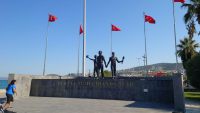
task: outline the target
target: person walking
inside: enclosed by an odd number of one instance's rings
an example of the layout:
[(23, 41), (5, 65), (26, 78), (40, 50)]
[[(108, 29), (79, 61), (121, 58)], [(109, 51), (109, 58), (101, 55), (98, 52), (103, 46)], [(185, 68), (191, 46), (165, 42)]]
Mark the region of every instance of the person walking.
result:
[(6, 92), (7, 102), (3, 105), (0, 106), (1, 111), (4, 113), (4, 111), (8, 109), (10, 106), (12, 101), (13, 103), (14, 101), (13, 95), (16, 94), (17, 96), (16, 84), (16, 80), (12, 80), (8, 86), (7, 85)]

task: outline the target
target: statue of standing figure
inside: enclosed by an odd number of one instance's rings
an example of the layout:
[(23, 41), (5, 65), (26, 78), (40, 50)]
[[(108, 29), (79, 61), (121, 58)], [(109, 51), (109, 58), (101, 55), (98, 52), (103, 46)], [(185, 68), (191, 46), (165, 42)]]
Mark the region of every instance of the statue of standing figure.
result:
[(121, 61), (120, 62), (116, 56), (115, 58), (115, 54), (116, 53), (112, 52), (112, 56), (110, 57), (107, 65), (106, 66), (107, 68), (109, 64), (111, 61), (111, 67), (112, 77), (116, 77), (116, 62), (119, 63), (123, 63), (123, 62), (125, 58), (124, 55)]
[(90, 58), (88, 55), (85, 57), (93, 61), (94, 63), (94, 64), (93, 74), (94, 78), (96, 73), (97, 77), (99, 77), (98, 72), (97, 59), (97, 55), (94, 55), (94, 59)]
[[(97, 65), (98, 69), (97, 74), (98, 77), (101, 70), (101, 77), (104, 78), (104, 66), (105, 65), (106, 67), (106, 62), (104, 56), (102, 55), (102, 51), (99, 51), (99, 54), (97, 58)], [(103, 66), (103, 62), (104, 64)]]
[(111, 65), (110, 65), (111, 67), (112, 77), (116, 77), (116, 63), (123, 63), (125, 58), (124, 56), (123, 56), (121, 61), (120, 62), (116, 56), (115, 58), (115, 54), (116, 53), (112, 52), (112, 55), (109, 59), (108, 63), (106, 65), (106, 62), (104, 56), (102, 55), (102, 51), (99, 51), (98, 54), (100, 55), (96, 56), (98, 55), (94, 55), (94, 59), (90, 58), (88, 55), (85, 57), (93, 61), (94, 63), (94, 67), (93, 74), (94, 78), (96, 73), (97, 77), (100, 77), (100, 71), (101, 73), (101, 77), (104, 78), (104, 65), (105, 65), (106, 69), (111, 61)]

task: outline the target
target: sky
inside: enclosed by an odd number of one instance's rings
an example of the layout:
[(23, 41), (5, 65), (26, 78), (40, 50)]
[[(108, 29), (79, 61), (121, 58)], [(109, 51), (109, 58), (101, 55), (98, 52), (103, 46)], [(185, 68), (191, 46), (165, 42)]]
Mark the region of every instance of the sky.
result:
[[(47, 31), (48, 17), (49, 13), (58, 17), (57, 21), (53, 23), (50, 23), (48, 35), (48, 45), (46, 69), (46, 74), (57, 74), (64, 75), (70, 73), (77, 73), (77, 67), (78, 41), (81, 40), (81, 49), (80, 54), (82, 55), (82, 37), (79, 36), (79, 27), (83, 22), (83, 0), (0, 0), (0, 77), (6, 76), (10, 73), (21, 74), (26, 74), (41, 75), (43, 70), (45, 42), (45, 36)], [(120, 59), (125, 55), (125, 60), (123, 64), (118, 64), (116, 68), (121, 69), (131, 68), (136, 66), (143, 65), (142, 57), (144, 54), (144, 23), (143, 12), (155, 18), (157, 24), (146, 24), (147, 46), (148, 60), (148, 64), (163, 63), (176, 63), (175, 56), (172, 7), (172, 0), (87, 0), (87, 50), (86, 54), (92, 57), (100, 50), (102, 50), (107, 62), (111, 54), (110, 52), (111, 23), (117, 26), (122, 30), (119, 32), (113, 32), (113, 50), (118, 58)], [(176, 3), (175, 7), (177, 38), (177, 42), (185, 36), (187, 36), (187, 33), (183, 19), (186, 9), (180, 7), (182, 3)], [(86, 71), (93, 71), (93, 62), (88, 60), (87, 59)], [(200, 40), (198, 36), (194, 36), (198, 43)], [(80, 65), (82, 65), (82, 57), (80, 59)], [(138, 62), (138, 58), (142, 58)], [(80, 66), (80, 71), (82, 70), (82, 67)]]

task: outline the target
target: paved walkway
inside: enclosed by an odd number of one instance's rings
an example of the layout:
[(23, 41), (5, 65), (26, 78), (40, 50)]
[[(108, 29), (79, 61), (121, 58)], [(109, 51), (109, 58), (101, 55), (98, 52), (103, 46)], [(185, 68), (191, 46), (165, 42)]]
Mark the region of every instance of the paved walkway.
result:
[(186, 108), (187, 112), (185, 113), (200, 113), (200, 102), (188, 100), (186, 100)]
[[(161, 105), (163, 104), (147, 103), (130, 101), (110, 100), (87, 99), (64, 98), (60, 98), (42, 97), (27, 97), (29, 98), (24, 98), (16, 99), (13, 105), (12, 104), (13, 108), (10, 108), (8, 113), (172, 113), (172, 111), (171, 106)], [(187, 100), (186, 103), (187, 112), (185, 113), (200, 113), (200, 103)]]
[(164, 105), (148, 103), (141, 103), (130, 101), (109, 100), (86, 99), (63, 98), (38, 97), (31, 97), (27, 98), (21, 98), (16, 100), (13, 105), (13, 108), (10, 108), (8, 113), (170, 113), (173, 111), (172, 110)]

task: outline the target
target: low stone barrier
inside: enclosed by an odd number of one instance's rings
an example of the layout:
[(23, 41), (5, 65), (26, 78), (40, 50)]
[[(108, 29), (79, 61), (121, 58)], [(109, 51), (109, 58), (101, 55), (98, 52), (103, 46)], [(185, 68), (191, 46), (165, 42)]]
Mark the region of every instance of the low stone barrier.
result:
[(56, 97), (77, 98), (81, 98), (104, 99), (128, 100), (164, 103), (173, 105), (175, 110), (178, 111), (185, 112), (184, 96), (183, 95), (182, 79), (181, 75), (177, 75), (166, 77), (120, 77), (115, 79), (107, 78), (103, 79), (87, 78), (61, 78), (57, 77), (39, 76), (15, 75), (9, 75), (18, 81), (17, 84), (18, 92), (20, 92), (20, 96), (28, 96), (51, 97)]
[(172, 79), (168, 78), (133, 78), (103, 79), (83, 78), (79, 78), (77, 79), (55, 80), (50, 80), (46, 79), (40, 80), (42, 79), (34, 79), (32, 80), (31, 91), (30, 95), (33, 96), (55, 97), (63, 97), (82, 98), (105, 99), (129, 100), (144, 101), (152, 101), (157, 102), (168, 103), (173, 104), (173, 83)]
[(8, 83), (10, 83), (10, 81), (14, 79), (17, 80), (16, 84), (18, 93), (17, 97), (26, 97), (30, 96), (31, 86), (32, 79), (71, 79), (68, 77), (52, 76), (48, 76), (34, 75), (22, 74), (24, 75), (20, 74), (9, 74), (8, 79)]

